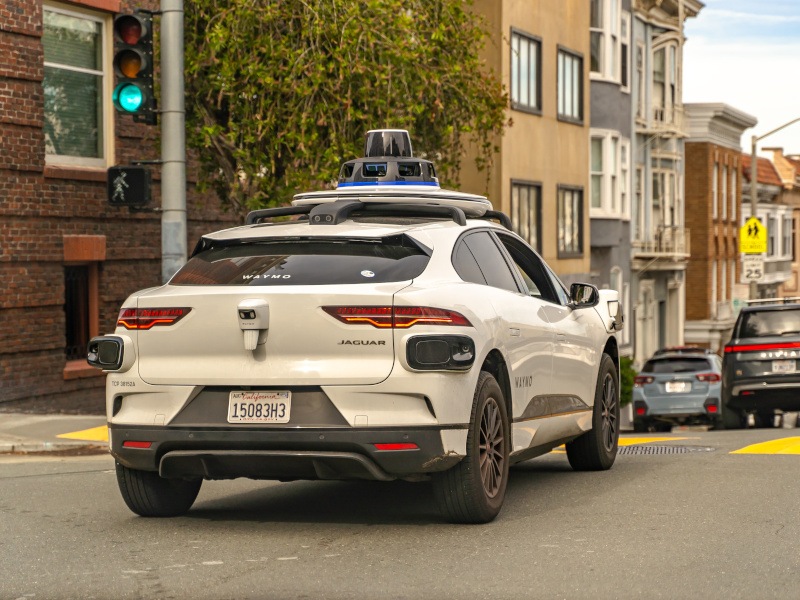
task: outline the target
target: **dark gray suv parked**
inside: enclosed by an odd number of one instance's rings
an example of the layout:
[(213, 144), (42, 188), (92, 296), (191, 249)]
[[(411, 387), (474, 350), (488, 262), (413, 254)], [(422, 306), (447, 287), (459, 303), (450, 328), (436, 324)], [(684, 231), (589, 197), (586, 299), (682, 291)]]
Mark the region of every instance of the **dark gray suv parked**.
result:
[(725, 428), (734, 429), (746, 426), (748, 413), (754, 415), (756, 426), (772, 426), (776, 409), (784, 411), (800, 411), (800, 298), (787, 298), (768, 301), (755, 301), (741, 310), (734, 328), (731, 339), (724, 349), (722, 391), (722, 422)]

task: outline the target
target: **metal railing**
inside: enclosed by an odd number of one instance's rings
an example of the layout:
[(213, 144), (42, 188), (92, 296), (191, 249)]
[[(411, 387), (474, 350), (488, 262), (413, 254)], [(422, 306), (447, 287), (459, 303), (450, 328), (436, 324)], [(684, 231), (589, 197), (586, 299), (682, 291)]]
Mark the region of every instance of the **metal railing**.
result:
[(657, 229), (652, 239), (640, 240), (633, 240), (632, 245), (634, 257), (640, 258), (651, 257), (672, 257), (679, 258), (688, 257), (690, 253), (690, 230), (674, 226), (669, 226)]

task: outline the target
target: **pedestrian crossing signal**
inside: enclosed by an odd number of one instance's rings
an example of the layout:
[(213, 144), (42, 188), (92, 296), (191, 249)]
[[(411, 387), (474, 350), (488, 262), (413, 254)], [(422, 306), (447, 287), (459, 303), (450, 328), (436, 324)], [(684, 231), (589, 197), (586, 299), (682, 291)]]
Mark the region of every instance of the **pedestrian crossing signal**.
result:
[(109, 168), (107, 174), (107, 198), (110, 205), (115, 206), (126, 206), (134, 208), (143, 207), (150, 203), (151, 196), (150, 191), (151, 185), (150, 172), (146, 167), (138, 166), (115, 166)]

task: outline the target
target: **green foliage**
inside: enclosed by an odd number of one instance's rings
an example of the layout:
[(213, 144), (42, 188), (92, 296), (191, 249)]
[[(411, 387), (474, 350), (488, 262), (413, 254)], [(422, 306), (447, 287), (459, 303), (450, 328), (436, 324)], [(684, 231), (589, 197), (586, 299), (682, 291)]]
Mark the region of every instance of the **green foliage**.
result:
[(626, 357), (620, 357), (620, 379), (621, 394), (620, 406), (627, 406), (632, 400), (632, 393), (636, 372), (633, 367), (633, 359)]
[(410, 130), (416, 155), (433, 159), (444, 185), (457, 185), (461, 157), (468, 143), (478, 150), (477, 168), (489, 166), (504, 125), (507, 97), (496, 75), (488, 71), (478, 55), (486, 36), (482, 22), (462, 0), (194, 0), (186, 6), (186, 99), (188, 143), (200, 156), (203, 180), (238, 211), (287, 203), (296, 192), (329, 187), (336, 181), (341, 162), (362, 155), (365, 131), (377, 128), (401, 128)]

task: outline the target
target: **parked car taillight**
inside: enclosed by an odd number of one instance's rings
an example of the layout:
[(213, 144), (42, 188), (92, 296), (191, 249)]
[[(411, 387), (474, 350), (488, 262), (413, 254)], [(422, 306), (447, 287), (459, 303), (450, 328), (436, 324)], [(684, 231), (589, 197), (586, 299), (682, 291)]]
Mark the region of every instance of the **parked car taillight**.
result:
[(704, 408), (708, 414), (717, 414), (719, 411), (718, 400), (715, 398), (708, 398), (704, 404)]
[(654, 377), (650, 376), (640, 376), (642, 375), (634, 377), (634, 387), (641, 387), (648, 384), (652, 383), (654, 381)]
[(154, 326), (168, 326), (176, 323), (192, 310), (189, 308), (123, 308), (120, 312), (118, 317), (117, 326), (122, 326), (129, 330), (147, 330)]
[(734, 352), (743, 352), (764, 351), (786, 349), (795, 349), (800, 348), (800, 342), (779, 342), (777, 343), (749, 344), (730, 344), (725, 346), (724, 351), (726, 354)]
[(457, 312), (433, 307), (416, 307), (400, 306), (396, 307), (376, 306), (325, 306), (323, 310), (343, 323), (359, 325), (366, 324), (378, 328), (408, 328), (417, 324), (440, 325), (471, 326), (467, 318)]
[(720, 375), (716, 373), (703, 373), (695, 375), (698, 381), (710, 383), (717, 383), (721, 381)]

